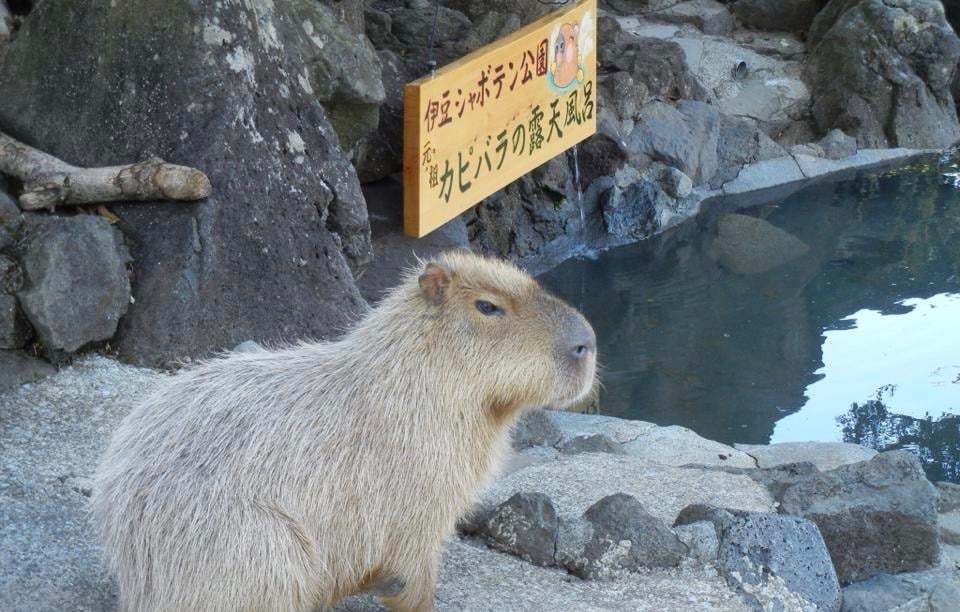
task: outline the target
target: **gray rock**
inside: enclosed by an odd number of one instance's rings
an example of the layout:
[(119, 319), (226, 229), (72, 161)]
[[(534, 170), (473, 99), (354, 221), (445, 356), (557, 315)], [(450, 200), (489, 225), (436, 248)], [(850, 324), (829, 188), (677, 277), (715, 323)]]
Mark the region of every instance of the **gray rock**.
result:
[(31, 337), (32, 331), (18, 305), (16, 298), (12, 295), (0, 293), (0, 349), (15, 349), (23, 347)]
[(23, 384), (32, 382), (53, 374), (56, 370), (47, 362), (31, 357), (24, 352), (8, 350), (0, 350), (0, 393), (14, 389)]
[(747, 592), (773, 577), (783, 581), (787, 589), (815, 605), (817, 610), (834, 611), (840, 610), (841, 594), (839, 583), (826, 546), (816, 525), (810, 521), (794, 517), (761, 513), (737, 513), (734, 520), (723, 529), (717, 562), (726, 576)]
[(649, 93), (645, 84), (636, 80), (631, 74), (625, 71), (618, 71), (611, 74), (599, 77), (599, 86), (601, 94), (599, 98), (601, 110), (611, 110), (619, 122), (632, 121), (635, 117), (641, 105), (649, 99)]
[(960, 139), (960, 125), (951, 90), (951, 80), (960, 55), (960, 42), (945, 18), (941, 3), (936, 0), (901, 0), (894, 2), (879, 0), (840, 0), (829, 3), (817, 16), (809, 33), (810, 51), (806, 72), (813, 94), (812, 114), (820, 131), (838, 128), (855, 137), (860, 148), (909, 147), (915, 148), (946, 147)]
[(555, 509), (549, 497), (539, 493), (517, 493), (498, 507), (486, 521), (483, 533), (489, 545), (496, 549), (516, 555), (537, 565), (546, 566), (554, 565), (559, 525), (559, 520)]
[[(465, 37), (472, 24), (469, 18), (460, 11), (441, 5), (435, 19), (433, 8), (426, 10), (414, 7), (399, 7), (385, 9), (391, 18), (392, 26), (392, 34), (404, 48), (421, 47), (434, 36), (434, 40), (450, 40)], [(435, 28), (437, 31), (436, 35), (430, 34)]]
[(705, 34), (720, 36), (727, 36), (733, 31), (735, 23), (734, 17), (725, 5), (715, 0), (692, 0), (683, 2), (674, 2), (666, 5), (655, 13), (657, 19), (670, 23), (690, 24), (698, 28)]
[(626, 454), (622, 445), (604, 434), (589, 434), (575, 437), (564, 441), (559, 448), (560, 452), (564, 454), (594, 453), (598, 452), (616, 454)]
[(639, 501), (627, 494), (614, 494), (598, 501), (584, 513), (584, 519), (590, 524), (591, 530), (582, 552), (571, 558), (566, 556), (557, 560), (572, 573), (585, 579), (609, 578), (617, 570), (635, 570), (648, 567), (676, 567), (688, 549), (668, 527), (647, 512)]
[(685, 198), (692, 192), (693, 186), (693, 182), (691, 178), (681, 171), (672, 167), (666, 167), (664, 171), (660, 174), (660, 184), (667, 194), (675, 198)]
[(817, 143), (823, 151), (825, 157), (835, 160), (842, 159), (855, 155), (857, 152), (857, 142), (855, 138), (848, 136), (841, 130), (835, 128), (831, 130)]
[(519, 3), (514, 0), (447, 0), (444, 4), (463, 13), (475, 22), (481, 20), (484, 16), (492, 13), (507, 14), (515, 14), (523, 24), (529, 23), (553, 11), (555, 7), (538, 3)]
[(11, 294), (15, 293), (21, 289), (23, 285), (23, 277), (22, 272), (19, 267), (13, 260), (6, 256), (0, 255), (0, 293), (6, 293)]
[(572, 182), (571, 164), (565, 156), (557, 156), (483, 201), (464, 215), (471, 247), (477, 251), (512, 259), (521, 263), (537, 260), (559, 249), (567, 254), (571, 245), (570, 236), (583, 228), (583, 219), (589, 219), (596, 211), (596, 200), (592, 204), (586, 196), (579, 203)]
[(877, 456), (877, 451), (857, 444), (838, 442), (786, 442), (766, 445), (735, 444), (736, 448), (747, 453), (755, 459), (759, 468), (774, 468), (801, 462), (811, 462), (819, 471), (827, 471), (843, 465), (865, 461)]
[(717, 188), (737, 177), (744, 165), (757, 161), (759, 156), (760, 140), (760, 130), (750, 122), (740, 118), (722, 115), (720, 119), (717, 146), (718, 169), (710, 181), (710, 187)]
[(162, 0), (139, 0), (111, 5), (110, 0), (69, 0), (35, 4), (0, 68), (0, 125), (30, 144), (77, 165), (92, 166), (130, 163), (153, 153), (172, 162), (199, 167), (212, 179), (213, 196), (196, 204), (143, 203), (111, 205), (134, 252), (135, 303), (123, 319), (114, 345), (126, 360), (157, 365), (226, 348), (246, 338), (330, 337), (352, 321), (364, 304), (352, 278), (372, 257), (366, 208), (356, 174), (315, 92), (305, 60), (316, 57), (317, 48), (298, 17), (312, 12), (299, 0), (236, 4), (209, 0), (173, 3)]
[(731, 4), (733, 12), (741, 23), (747, 27), (767, 31), (803, 32), (808, 30), (821, 7), (826, 4), (826, 0), (737, 0)]
[(400, 57), (392, 50), (384, 49), (377, 52), (381, 66), (381, 79), (385, 92), (385, 99), (378, 112), (378, 121), (375, 131), (367, 136), (359, 145), (355, 160), (358, 176), (362, 182), (367, 183), (387, 177), (402, 170), (403, 88), (406, 82), (413, 80), (412, 75)]
[(619, 238), (635, 240), (645, 238), (655, 233), (658, 228), (658, 210), (666, 205), (668, 197), (658, 184), (649, 180), (641, 179), (624, 186), (616, 185), (607, 192), (601, 202), (604, 227), (608, 233)]
[(940, 554), (936, 511), (937, 491), (926, 479), (919, 460), (906, 450), (881, 453), (868, 461), (839, 467), (828, 472), (807, 476), (788, 488), (783, 495), (781, 512), (807, 518), (816, 523), (825, 540), (841, 583), (848, 583), (866, 579), (881, 573), (894, 573), (927, 569), (937, 564)]
[(130, 257), (119, 232), (102, 217), (87, 215), (64, 217), (29, 215), (21, 259), (26, 285), (17, 295), (22, 308), (36, 331), (39, 341), (48, 349), (72, 352), (91, 342), (106, 340), (114, 335), (120, 318), (125, 314), (130, 303), (130, 287), (126, 267)]
[(598, 67), (604, 72), (624, 71), (630, 74), (637, 83), (643, 85), (648, 95), (655, 98), (705, 100), (707, 93), (691, 74), (683, 49), (676, 42), (647, 37), (639, 37), (624, 31), (617, 19), (601, 14), (597, 22), (597, 36), (605, 43), (597, 47)]
[(699, 521), (686, 524), (678, 525), (673, 528), (674, 533), (687, 547), (689, 556), (699, 561), (706, 562), (716, 561), (719, 547), (719, 542), (717, 531), (712, 522), (706, 521)]
[(955, 571), (938, 569), (925, 572), (907, 573), (895, 575), (882, 574), (868, 580), (851, 584), (843, 589), (843, 612), (878, 612), (897, 611), (948, 612), (957, 608), (957, 604), (960, 599), (960, 579)]
[(381, 76), (381, 64), (376, 52), (365, 36), (346, 27), (342, 17), (338, 18), (335, 8), (316, 2), (291, 3), (291, 18), (299, 25), (313, 46), (303, 48), (303, 61), (308, 68), (311, 86), (317, 98), (325, 106), (330, 122), (338, 134), (341, 145), (346, 151), (353, 151), (364, 138), (377, 127), (379, 121), (378, 108), (385, 99), (385, 91)]
[(513, 447), (518, 450), (536, 446), (544, 446), (553, 447), (561, 441), (563, 434), (555, 424), (550, 414), (545, 410), (529, 410), (524, 413), (517, 422), (513, 432)]
[(741, 214), (729, 213), (721, 216), (717, 222), (717, 236), (710, 245), (711, 252), (724, 268), (738, 275), (750, 276), (764, 273), (786, 264), (809, 253), (809, 247), (798, 238), (762, 219)]
[(639, 112), (637, 123), (627, 140), (628, 147), (631, 151), (644, 154), (653, 159), (679, 169), (689, 176), (696, 185), (707, 182), (718, 170), (717, 147), (719, 132), (719, 113), (715, 108), (702, 102), (683, 100), (675, 107), (664, 102), (656, 100), (645, 105)]
[(948, 512), (960, 510), (960, 484), (948, 482), (939, 482), (935, 484), (939, 494), (938, 508), (938, 512)]

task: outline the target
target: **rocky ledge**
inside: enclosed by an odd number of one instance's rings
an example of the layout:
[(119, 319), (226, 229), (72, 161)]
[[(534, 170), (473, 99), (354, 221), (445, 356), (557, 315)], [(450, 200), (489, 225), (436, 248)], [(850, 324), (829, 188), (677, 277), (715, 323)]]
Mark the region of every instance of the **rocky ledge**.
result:
[[(802, 443), (732, 447), (704, 439), (688, 429), (594, 415), (538, 411), (522, 419), (514, 438), (515, 450), (500, 478), (482, 495), (475, 512), (460, 523), (460, 534), (448, 543), (437, 594), (438, 610), (533, 610), (549, 601), (552, 609), (711, 610), (951, 610), (960, 595), (960, 486), (928, 483), (915, 457), (905, 452), (878, 453), (852, 444)], [(103, 570), (85, 513), (92, 470), (110, 432), (135, 400), (166, 374), (90, 356), (52, 376), (0, 396), (0, 567), (0, 599), (8, 611), (66, 610), (114, 611), (116, 591)], [(355, 597), (340, 605), (341, 610), (379, 610), (371, 597)]]

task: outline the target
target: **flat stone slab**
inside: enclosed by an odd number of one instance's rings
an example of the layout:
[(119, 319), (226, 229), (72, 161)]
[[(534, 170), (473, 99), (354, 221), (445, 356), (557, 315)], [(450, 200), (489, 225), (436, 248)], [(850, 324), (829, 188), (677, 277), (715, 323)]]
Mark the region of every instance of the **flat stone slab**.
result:
[(722, 191), (726, 195), (733, 195), (777, 187), (781, 188), (793, 183), (804, 181), (807, 177), (802, 172), (796, 160), (791, 155), (757, 162), (743, 167), (737, 177), (723, 185)]
[(545, 413), (562, 433), (563, 437), (559, 443), (563, 442), (578, 436), (597, 434), (603, 434), (622, 444), (626, 444), (656, 430), (659, 426), (648, 422), (623, 419), (598, 415), (556, 411), (549, 411)]
[(757, 464), (749, 455), (730, 446), (704, 438), (687, 428), (679, 426), (660, 426), (647, 422), (630, 420), (607, 416), (549, 411), (545, 413), (562, 434), (558, 447), (577, 437), (599, 434), (605, 435), (622, 445), (627, 454), (655, 463), (671, 466), (697, 465), (754, 468)]
[(785, 442), (768, 445), (735, 444), (736, 448), (752, 456), (756, 461), (758, 468), (766, 469), (799, 462), (811, 462), (821, 471), (831, 470), (839, 466), (868, 460), (877, 455), (877, 451), (856, 444), (837, 442)]
[(554, 461), (530, 466), (502, 477), (481, 495), (481, 502), (497, 505), (518, 492), (540, 492), (550, 497), (562, 517), (578, 517), (589, 507), (604, 497), (622, 492), (636, 497), (650, 514), (670, 525), (682, 509), (688, 505), (697, 503), (757, 512), (774, 512), (774, 502), (767, 489), (748, 477), (705, 468), (684, 468), (667, 466), (629, 455), (614, 455), (603, 452), (563, 456)]
[(934, 153), (934, 150), (895, 148), (893, 149), (864, 149), (851, 156), (837, 160), (800, 154), (794, 156), (796, 162), (804, 176), (808, 178), (813, 178), (855, 169), (866, 169), (876, 166), (905, 161), (915, 157)]
[(625, 452), (639, 458), (664, 465), (675, 466), (697, 465), (748, 468), (756, 467), (756, 461), (746, 453), (721, 443), (701, 437), (690, 429), (678, 426), (660, 427), (624, 445)]

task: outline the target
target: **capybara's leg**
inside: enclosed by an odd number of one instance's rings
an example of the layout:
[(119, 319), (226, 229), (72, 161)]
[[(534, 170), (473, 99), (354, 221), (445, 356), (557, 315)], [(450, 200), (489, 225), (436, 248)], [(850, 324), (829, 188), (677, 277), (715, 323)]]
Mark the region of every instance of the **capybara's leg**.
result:
[(427, 558), (412, 571), (408, 569), (403, 575), (404, 586), (401, 592), (395, 596), (381, 598), (384, 604), (393, 612), (432, 612), (434, 608), (435, 593), (438, 561), (437, 555), (433, 555)]

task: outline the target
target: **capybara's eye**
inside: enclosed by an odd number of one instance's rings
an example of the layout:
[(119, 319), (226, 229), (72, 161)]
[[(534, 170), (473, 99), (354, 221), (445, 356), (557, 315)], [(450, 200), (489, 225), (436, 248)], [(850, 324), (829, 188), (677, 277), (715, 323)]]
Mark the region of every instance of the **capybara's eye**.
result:
[(504, 312), (501, 308), (490, 302), (485, 300), (476, 300), (475, 306), (479, 312), (486, 316), (502, 315)]

